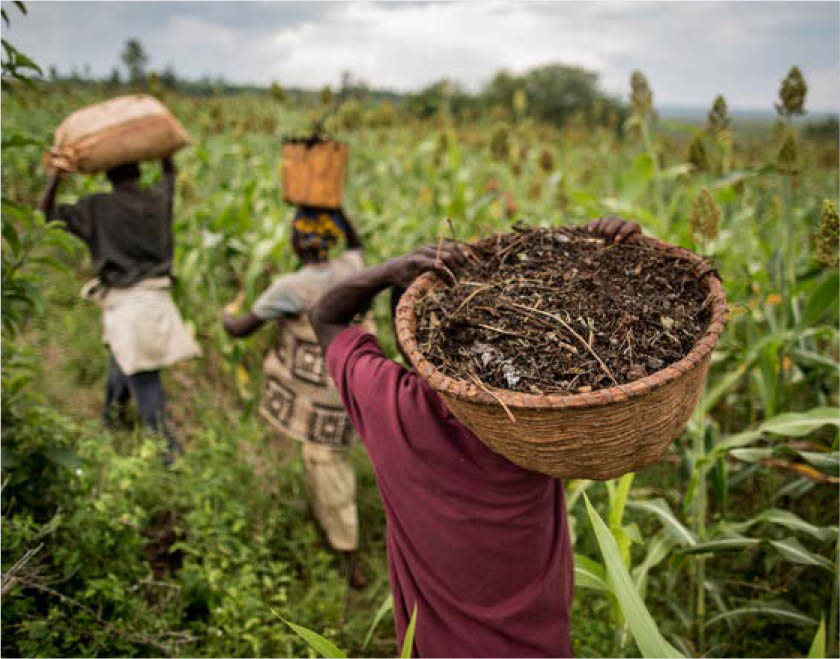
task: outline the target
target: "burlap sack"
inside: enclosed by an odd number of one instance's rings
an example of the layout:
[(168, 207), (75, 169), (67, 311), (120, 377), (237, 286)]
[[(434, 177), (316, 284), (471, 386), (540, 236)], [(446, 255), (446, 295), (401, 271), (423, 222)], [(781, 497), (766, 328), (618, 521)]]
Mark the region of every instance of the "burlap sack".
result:
[(49, 172), (59, 168), (64, 171), (90, 173), (106, 170), (117, 165), (129, 162), (158, 159), (169, 155), (189, 143), (189, 137), (185, 129), (160, 101), (149, 95), (127, 95), (77, 110), (68, 116), (56, 130), (54, 144), (50, 151), (44, 154), (44, 163)]

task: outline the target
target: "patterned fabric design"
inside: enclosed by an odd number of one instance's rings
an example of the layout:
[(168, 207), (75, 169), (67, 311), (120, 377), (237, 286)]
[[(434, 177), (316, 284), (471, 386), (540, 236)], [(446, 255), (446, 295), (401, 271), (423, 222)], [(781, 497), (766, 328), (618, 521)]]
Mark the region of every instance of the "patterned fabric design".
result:
[(352, 440), (352, 427), (342, 407), (338, 408), (314, 404), (309, 416), (307, 438), (311, 442), (333, 446), (349, 446)]
[(283, 426), (288, 427), (290, 420), (295, 411), (295, 403), (296, 395), (293, 390), (286, 387), (275, 377), (267, 377), (266, 384), (265, 405), (270, 412), (272, 417)]
[(295, 336), (293, 349), (294, 361), (292, 367), (293, 376), (317, 386), (324, 387), (328, 385), (328, 376), (321, 349), (318, 343), (305, 340)]

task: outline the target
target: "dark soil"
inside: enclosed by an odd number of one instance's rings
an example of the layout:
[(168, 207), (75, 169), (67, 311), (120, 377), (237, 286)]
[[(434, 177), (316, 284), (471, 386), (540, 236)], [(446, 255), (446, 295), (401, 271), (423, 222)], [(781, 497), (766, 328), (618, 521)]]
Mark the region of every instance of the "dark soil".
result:
[(485, 386), (537, 394), (586, 392), (640, 379), (685, 357), (707, 326), (711, 315), (705, 295), (690, 263), (645, 245), (608, 243), (580, 229), (550, 229), (514, 227), (516, 232), (499, 236), (494, 248), (481, 251), (457, 275), (456, 283), (430, 295), (419, 304), (417, 337), (420, 349), (443, 374)]

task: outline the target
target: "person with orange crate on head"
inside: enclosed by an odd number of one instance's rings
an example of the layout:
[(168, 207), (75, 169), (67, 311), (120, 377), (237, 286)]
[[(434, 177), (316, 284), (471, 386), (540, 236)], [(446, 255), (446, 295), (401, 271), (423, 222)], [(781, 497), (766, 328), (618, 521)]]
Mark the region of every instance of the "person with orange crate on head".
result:
[[(322, 352), (307, 317), (308, 308), (327, 290), (344, 278), (364, 269), (362, 240), (341, 209), (329, 209), (300, 206), (296, 212), (292, 224), (292, 247), (301, 264), (300, 270), (279, 276), (257, 299), (248, 313), (236, 317), (241, 301), (228, 305), (223, 312), (223, 325), (229, 335), (236, 338), (249, 336), (268, 321), (277, 321), (277, 339), (264, 360), (265, 384), (260, 413), (276, 431), (301, 442), (306, 481), (315, 516), (333, 549), (344, 556), (349, 584), (356, 589), (364, 587), (365, 579), (356, 557), (358, 546), (358, 516), (356, 502), (356, 478), (348, 450), (355, 440), (355, 434), (326, 368)], [(343, 235), (347, 247), (339, 257), (330, 260), (329, 253)]]

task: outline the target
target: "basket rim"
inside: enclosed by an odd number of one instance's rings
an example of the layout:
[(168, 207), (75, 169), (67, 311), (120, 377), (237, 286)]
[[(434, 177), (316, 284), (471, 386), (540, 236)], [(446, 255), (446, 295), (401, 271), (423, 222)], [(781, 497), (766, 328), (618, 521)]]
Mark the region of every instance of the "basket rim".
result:
[[(438, 393), (464, 401), (520, 409), (562, 409), (600, 406), (636, 398), (676, 380), (699, 366), (712, 352), (724, 328), (728, 311), (723, 288), (718, 274), (703, 258), (691, 251), (648, 236), (640, 236), (636, 242), (660, 249), (671, 255), (694, 263), (698, 278), (708, 280), (708, 294), (712, 299), (711, 319), (704, 333), (682, 359), (641, 379), (589, 392), (572, 394), (534, 394), (489, 387), (485, 390), (468, 381), (449, 377), (437, 369), (420, 350), (415, 337), (416, 321), (415, 306), (429, 290), (443, 286), (444, 282), (434, 272), (426, 272), (415, 279), (401, 297), (395, 315), (395, 325), (397, 340), (416, 371)], [(486, 244), (505, 234), (495, 234), (481, 240), (477, 244)]]

